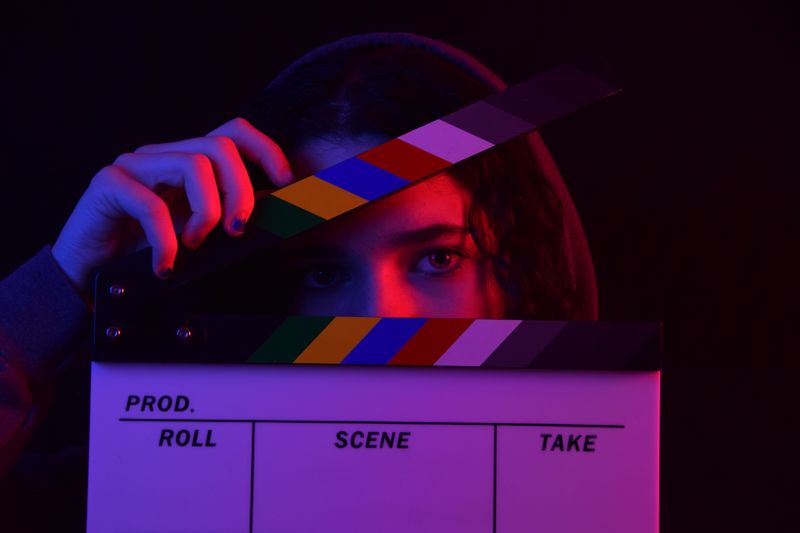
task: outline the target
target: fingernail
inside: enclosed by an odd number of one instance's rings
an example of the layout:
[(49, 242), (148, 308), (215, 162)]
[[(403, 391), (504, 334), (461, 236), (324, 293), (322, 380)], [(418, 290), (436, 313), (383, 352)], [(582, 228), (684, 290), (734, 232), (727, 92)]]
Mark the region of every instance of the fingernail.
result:
[(231, 229), (236, 232), (243, 232), (246, 225), (246, 218), (241, 218), (237, 217), (233, 219), (231, 225)]
[(173, 270), (169, 267), (167, 267), (158, 272), (158, 276), (162, 278), (163, 279), (169, 278), (172, 274)]

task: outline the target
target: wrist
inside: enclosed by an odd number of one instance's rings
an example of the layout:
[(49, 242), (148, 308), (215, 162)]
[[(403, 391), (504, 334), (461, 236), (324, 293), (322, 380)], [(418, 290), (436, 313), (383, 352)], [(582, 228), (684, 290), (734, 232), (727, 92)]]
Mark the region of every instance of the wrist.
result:
[(61, 246), (57, 242), (50, 247), (50, 255), (55, 264), (78, 295), (91, 307), (92, 300), (90, 287), (88, 281), (88, 276), (84, 273), (77, 272), (69, 267), (72, 262), (68, 260), (69, 255), (65, 254)]

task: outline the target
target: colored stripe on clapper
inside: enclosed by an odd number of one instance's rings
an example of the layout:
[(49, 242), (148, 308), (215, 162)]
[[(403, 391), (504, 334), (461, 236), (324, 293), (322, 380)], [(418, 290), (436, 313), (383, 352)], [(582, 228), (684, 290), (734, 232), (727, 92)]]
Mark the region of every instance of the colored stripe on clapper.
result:
[(655, 349), (653, 342), (659, 338), (658, 324), (613, 323), (494, 319), (339, 317), (290, 316), (268, 336), (258, 350), (249, 357), (248, 362), (312, 364), (490, 367), (497, 368), (558, 368), (567, 360), (578, 368), (602, 367), (603, 360), (611, 354), (630, 360)]

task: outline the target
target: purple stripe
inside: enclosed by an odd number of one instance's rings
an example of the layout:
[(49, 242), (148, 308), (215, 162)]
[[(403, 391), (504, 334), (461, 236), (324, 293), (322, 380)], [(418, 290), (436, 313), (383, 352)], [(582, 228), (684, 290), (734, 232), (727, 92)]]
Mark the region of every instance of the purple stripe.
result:
[(442, 118), (442, 120), (482, 138), (494, 144), (499, 144), (534, 129), (532, 124), (483, 101), (479, 101)]
[(442, 120), (436, 120), (399, 137), (399, 139), (441, 158), (451, 163), (455, 163), (472, 156), (493, 146), (493, 144)]
[(478, 319), (460, 336), (436, 362), (434, 366), (480, 366), (492, 353), (520, 324), (522, 320), (498, 320)]
[(522, 324), (504, 341), (486, 361), (483, 366), (492, 367), (526, 368), (567, 325), (567, 321), (536, 321), (527, 321)]

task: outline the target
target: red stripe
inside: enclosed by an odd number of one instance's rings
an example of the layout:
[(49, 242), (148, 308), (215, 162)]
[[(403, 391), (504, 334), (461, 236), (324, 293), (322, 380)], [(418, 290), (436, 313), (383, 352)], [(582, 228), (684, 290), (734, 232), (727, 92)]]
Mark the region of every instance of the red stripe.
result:
[(415, 181), (450, 166), (449, 162), (399, 139), (393, 139), (374, 148), (358, 155), (358, 158), (393, 174), (409, 181)]
[(418, 331), (394, 356), (387, 364), (392, 365), (400, 365), (429, 366), (434, 364), (474, 321), (474, 319), (433, 318), (428, 320)]

